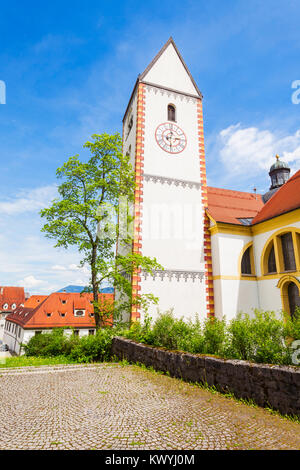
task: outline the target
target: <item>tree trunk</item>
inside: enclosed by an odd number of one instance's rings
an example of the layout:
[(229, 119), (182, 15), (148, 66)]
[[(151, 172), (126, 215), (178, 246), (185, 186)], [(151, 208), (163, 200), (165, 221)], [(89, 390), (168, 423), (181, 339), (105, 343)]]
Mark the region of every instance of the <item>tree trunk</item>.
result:
[(92, 277), (92, 282), (94, 306), (94, 315), (96, 327), (96, 331), (97, 330), (102, 326), (101, 316), (99, 306), (99, 285), (97, 281), (96, 261), (97, 255), (97, 247), (95, 244), (92, 249), (91, 267)]

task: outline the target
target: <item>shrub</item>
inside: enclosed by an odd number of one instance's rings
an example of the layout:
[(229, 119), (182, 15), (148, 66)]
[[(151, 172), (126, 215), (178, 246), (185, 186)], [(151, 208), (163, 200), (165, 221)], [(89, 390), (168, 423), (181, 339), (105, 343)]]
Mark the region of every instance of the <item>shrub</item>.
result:
[(113, 337), (119, 335), (147, 344), (172, 350), (180, 350), (193, 353), (208, 354), (226, 358), (241, 359), (260, 363), (283, 364), (292, 364), (292, 355), (294, 351), (291, 346), (294, 340), (300, 340), (300, 309), (297, 309), (294, 318), (277, 318), (274, 312), (267, 312), (255, 310), (253, 316), (241, 312), (227, 325), (224, 319), (209, 318), (202, 323), (197, 319), (193, 322), (175, 318), (172, 311), (160, 314), (153, 324), (150, 317), (146, 317), (143, 323), (136, 322), (127, 330), (109, 327), (98, 330), (96, 335), (79, 337), (74, 335), (64, 335), (64, 329), (55, 329), (50, 333), (45, 333), (32, 337), (24, 347), (26, 356), (53, 357), (62, 356), (71, 361), (83, 362), (108, 361), (111, 357), (111, 346)]
[(300, 308), (298, 307), (297, 306), (294, 315), (293, 319), (289, 316), (288, 315), (285, 319), (285, 323), (284, 327), (285, 331), (285, 335), (288, 339), (288, 343), (290, 343), (295, 340), (300, 340)]
[(292, 355), (294, 351), (290, 346), (293, 340), (300, 339), (300, 308), (293, 319), (278, 318), (274, 312), (255, 310), (253, 315), (239, 313), (228, 325), (224, 319), (220, 320), (213, 318), (207, 319), (201, 324), (197, 318), (195, 322), (186, 322), (182, 319), (176, 319), (171, 311), (160, 313), (153, 325), (136, 323), (122, 335), (134, 340), (156, 346), (174, 350), (181, 350), (193, 353), (216, 355), (220, 357), (253, 361), (259, 363), (284, 364), (292, 364)]
[(70, 353), (72, 346), (72, 342), (69, 338), (64, 335), (64, 328), (56, 328), (51, 331), (51, 333), (44, 333), (36, 335), (31, 338), (28, 343), (24, 345), (25, 354), (28, 356), (38, 356), (45, 357), (62, 355), (66, 356)]
[(74, 344), (69, 354), (69, 359), (79, 362), (86, 362), (105, 361), (109, 361), (111, 356), (111, 348), (112, 340), (114, 333), (113, 328), (104, 328), (97, 331), (96, 335), (84, 336), (78, 341)]
[(274, 312), (263, 311), (255, 310), (253, 318), (246, 314), (240, 314), (230, 322), (228, 329), (231, 334), (230, 345), (227, 352), (228, 356), (240, 359), (249, 360), (259, 363), (286, 364), (289, 362), (289, 351), (285, 342), (285, 333), (284, 322), (282, 318), (277, 318)]
[(193, 335), (193, 331), (194, 327), (191, 322), (186, 323), (183, 319), (176, 319), (174, 316), (172, 311), (169, 311), (165, 313), (160, 313), (158, 317), (153, 326), (150, 337), (151, 337), (151, 344), (169, 349), (176, 350), (181, 349), (186, 351), (189, 343), (190, 345)]
[(204, 348), (203, 352), (208, 354), (212, 354), (222, 356), (226, 348), (227, 334), (226, 328), (226, 324), (225, 320), (219, 320), (215, 318), (211, 317), (204, 321), (203, 336), (203, 342)]
[(143, 323), (139, 322), (134, 322), (129, 329), (122, 331), (121, 330), (122, 335), (129, 339), (132, 339), (136, 341), (141, 343), (152, 344), (151, 317), (147, 316), (146, 316), (144, 321)]
[(79, 337), (74, 335), (64, 335), (64, 329), (60, 329), (53, 329), (51, 333), (42, 333), (31, 338), (28, 344), (24, 345), (25, 353), (28, 356), (37, 356), (44, 357), (63, 356), (73, 361), (82, 362), (102, 361), (110, 359), (112, 338), (116, 334), (116, 330), (112, 328), (99, 329), (95, 335)]
[(252, 333), (250, 316), (247, 314), (239, 313), (236, 318), (231, 321), (228, 327), (228, 331), (230, 335), (230, 341), (228, 347), (226, 351), (226, 356), (237, 359), (245, 360), (249, 360), (253, 357), (255, 348), (254, 345), (254, 339)]

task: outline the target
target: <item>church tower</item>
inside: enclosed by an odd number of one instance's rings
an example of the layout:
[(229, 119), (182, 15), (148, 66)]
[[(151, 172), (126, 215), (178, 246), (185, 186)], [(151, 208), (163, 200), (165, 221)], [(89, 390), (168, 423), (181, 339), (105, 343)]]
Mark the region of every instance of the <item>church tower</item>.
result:
[[(164, 269), (155, 271), (154, 276), (141, 272), (136, 273), (132, 280), (133, 295), (151, 293), (159, 298), (158, 306), (151, 307), (149, 313), (154, 319), (157, 315), (157, 308), (162, 312), (173, 308), (175, 316), (195, 319), (196, 314), (202, 319), (213, 313), (213, 300), (209, 224), (206, 218), (207, 196), (202, 109), (202, 95), (192, 77), (172, 38), (170, 38), (142, 74), (138, 77), (123, 119), (123, 151), (130, 154), (135, 170), (136, 187), (134, 206), (134, 238), (132, 246), (133, 252), (156, 258)], [(132, 321), (142, 318), (143, 313), (133, 306), (131, 314)]]

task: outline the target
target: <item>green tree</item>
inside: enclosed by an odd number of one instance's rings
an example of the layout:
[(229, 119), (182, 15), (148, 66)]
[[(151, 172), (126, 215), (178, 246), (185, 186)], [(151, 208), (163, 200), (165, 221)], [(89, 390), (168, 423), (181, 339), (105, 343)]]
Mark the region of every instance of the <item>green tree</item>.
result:
[[(92, 135), (93, 142), (87, 141), (83, 147), (89, 149), (91, 156), (87, 162), (81, 162), (78, 155), (70, 157), (64, 165), (57, 169), (56, 176), (63, 181), (58, 187), (59, 198), (53, 200), (50, 207), (42, 210), (40, 214), (48, 222), (41, 228), (48, 238), (57, 240), (55, 246), (67, 248), (74, 244), (82, 254), (81, 265), (89, 266), (91, 275), (88, 290), (93, 292), (94, 300), (94, 314), (97, 329), (105, 324), (105, 320), (113, 314), (116, 319), (122, 311), (129, 311), (133, 303), (145, 308), (152, 302), (158, 302), (152, 294), (146, 295), (137, 295), (133, 298), (131, 288), (131, 278), (137, 270), (142, 269), (151, 273), (157, 268), (162, 268), (156, 260), (132, 252), (132, 234), (127, 229), (133, 222), (131, 206), (133, 202), (135, 188), (134, 173), (129, 156), (122, 153), (122, 142), (120, 134), (110, 134)], [(104, 281), (111, 283), (118, 291), (119, 295), (113, 304), (107, 301), (98, 293)], [(124, 233), (124, 219), (126, 227), (125, 234), (120, 232), (119, 224), (116, 222), (122, 219)], [(116, 254), (116, 243), (122, 246), (121, 254)]]

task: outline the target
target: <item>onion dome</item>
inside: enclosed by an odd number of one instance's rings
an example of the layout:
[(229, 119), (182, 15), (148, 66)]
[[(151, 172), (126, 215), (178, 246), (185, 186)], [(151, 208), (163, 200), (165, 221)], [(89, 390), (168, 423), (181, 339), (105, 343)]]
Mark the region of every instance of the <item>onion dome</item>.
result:
[(281, 186), (286, 183), (289, 178), (290, 173), (290, 169), (288, 165), (279, 158), (279, 155), (276, 155), (276, 161), (270, 168), (269, 175), (271, 179), (271, 183), (270, 190), (266, 193), (262, 197), (265, 204)]
[(287, 169), (289, 173), (290, 172), (290, 168), (289, 167), (286, 163), (279, 159), (279, 155), (276, 155), (276, 161), (270, 168), (270, 172), (269, 174), (273, 172), (274, 170), (283, 169)]

